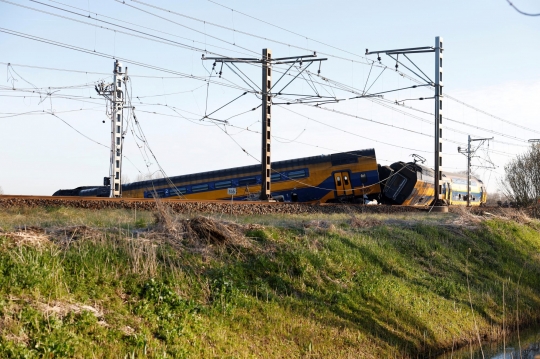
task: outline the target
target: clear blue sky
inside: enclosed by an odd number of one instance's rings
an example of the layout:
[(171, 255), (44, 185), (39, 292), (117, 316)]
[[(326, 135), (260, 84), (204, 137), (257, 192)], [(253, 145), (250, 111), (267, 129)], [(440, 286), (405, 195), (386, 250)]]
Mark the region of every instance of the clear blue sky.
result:
[[(202, 22), (165, 12), (131, 0), (126, 0), (127, 5), (111, 0), (64, 0), (60, 2), (12, 0), (13, 3), (83, 21), (88, 25), (0, 1), (0, 27), (188, 74), (207, 76), (212, 62), (201, 63), (201, 52), (155, 42), (92, 26), (96, 24), (121, 31), (133, 32), (95, 21), (94, 17), (105, 20), (225, 56), (259, 56), (262, 48), (272, 48), (275, 57), (308, 54), (308, 49), (332, 55), (322, 66), (322, 75), (346, 85), (360, 89), (364, 87), (370, 68), (362, 57), (367, 47), (371, 50), (434, 45), (435, 35), (444, 37), (445, 92), (470, 105), (532, 130), (513, 126), (453, 101), (446, 100), (444, 114), (455, 121), (446, 123), (445, 139), (465, 143), (467, 134), (496, 138), (487, 151), (479, 153), (482, 159), (489, 157), (500, 167), (493, 172), (477, 169), (493, 191), (506, 162), (514, 155), (525, 150), (525, 143), (482, 130), (487, 129), (520, 139), (540, 138), (539, 114), (540, 76), (538, 37), (540, 33), (540, 17), (526, 17), (513, 10), (505, 0), (439, 1), (225, 1), (219, 3), (238, 11), (232, 11), (208, 1), (151, 1), (153, 5), (206, 21)], [(110, 80), (114, 60), (90, 55), (0, 33), (0, 67), (6, 78), (0, 82), (0, 186), (9, 194), (52, 194), (56, 189), (99, 184), (108, 173), (109, 151), (80, 135), (58, 118), (42, 112), (50, 111), (93, 140), (108, 145), (110, 134), (103, 99), (97, 98), (92, 86), (95, 81)], [(260, 111), (251, 111), (228, 120), (236, 127), (221, 128), (213, 124), (196, 120), (204, 115), (207, 102), (209, 113), (242, 93), (237, 90), (213, 84), (208, 89), (203, 82), (128, 64), (131, 83), (137, 115), (148, 141), (160, 164), (169, 176), (257, 163), (239, 147), (259, 158), (259, 135), (242, 129), (259, 130)], [(273, 159), (278, 160), (364, 148), (375, 148), (380, 162), (409, 161), (411, 153), (420, 153), (432, 164), (433, 140), (426, 136), (397, 129), (402, 127), (429, 135), (434, 131), (430, 114), (360, 99), (325, 106), (355, 116), (387, 124), (380, 124), (301, 105), (274, 108), (274, 136)], [(125, 144), (124, 173), (133, 180), (140, 172), (157, 171), (155, 162), (145, 164), (132, 134), (128, 133)], [(215, 114), (215, 118), (226, 119), (260, 105), (251, 93)], [(388, 69), (373, 86), (371, 92), (410, 86), (411, 81)], [(466, 158), (457, 154), (457, 143), (447, 142), (444, 147), (446, 168), (452, 171), (465, 169)], [(63, 87), (44, 101), (27, 92), (8, 90), (11, 86), (22, 89)], [(431, 95), (429, 91), (413, 89), (384, 96), (390, 101)], [(433, 54), (415, 55), (418, 64), (429, 76), (433, 74)], [(515, 0), (514, 4), (525, 11), (540, 13), (540, 3), (532, 0)], [(410, 101), (410, 105), (425, 112), (433, 112), (433, 101)], [(260, 69), (243, 64), (242, 70), (256, 82), (260, 83)], [(230, 70), (225, 68), (222, 81), (246, 87)], [(67, 5), (79, 8), (70, 10), (92, 16), (86, 19), (42, 4), (68, 9)], [(291, 90), (312, 93), (306, 81), (296, 81)], [(18, 65), (77, 70), (90, 73), (74, 73), (24, 67)], [(239, 11), (301, 35), (296, 35), (242, 15)], [(375, 68), (369, 78), (369, 84), (381, 70)], [(108, 19), (103, 15), (134, 23), (127, 24)], [(392, 60), (383, 57), (383, 63), (393, 68)], [(236, 29), (236, 33), (209, 23)], [(39, 114), (19, 115), (31, 111), (43, 111)], [(481, 129), (464, 126), (460, 122), (477, 126)], [(259, 36), (250, 38), (239, 31)], [(415, 115), (406, 116), (395, 109)], [(15, 64), (10, 70), (6, 63)]]

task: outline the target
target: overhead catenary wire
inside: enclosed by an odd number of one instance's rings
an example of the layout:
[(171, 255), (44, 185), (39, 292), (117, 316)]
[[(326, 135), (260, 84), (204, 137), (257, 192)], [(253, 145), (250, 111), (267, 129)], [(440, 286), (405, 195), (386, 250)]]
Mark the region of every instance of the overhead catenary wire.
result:
[[(123, 20), (113, 17), (105, 15), (92, 11), (86, 17), (98, 21), (97, 17), (99, 16), (119, 22), (130, 25), (135, 26), (148, 30), (186, 40), (190, 41), (194, 43), (205, 44), (204, 42), (199, 41), (192, 39), (180, 36), (167, 32), (162, 31), (157, 29), (148, 27), (143, 25)], [(57, 1), (51, 0), (47, 0), (50, 2), (65, 6), (74, 9), (82, 11), (88, 11), (81, 8), (67, 4)], [(217, 45), (211, 44), (207, 44), (213, 47), (218, 48), (224, 50), (233, 51), (242, 54), (246, 55), (246, 53), (241, 52), (235, 49), (224, 48)], [(49, 6), (49, 5), (41, 3), (42, 5)], [(94, 13), (95, 17), (92, 16)]]
[[(95, 24), (61, 15), (15, 3), (7, 0), (0, 0), (2, 2), (50, 15), (90, 26), (99, 28), (117, 33), (120, 33), (125, 35), (139, 38), (169, 45), (176, 46), (190, 50), (195, 50), (201, 52), (209, 53), (219, 55), (219, 54), (208, 50), (185, 44), (159, 36), (123, 26), (99, 19), (94, 18), (94, 20), (134, 32), (145, 35), (145, 36), (135, 34), (121, 30), (108, 28), (108, 27)], [(42, 3), (35, 0), (30, 0), (30, 1), (54, 8), (63, 11), (86, 18), (88, 18), (88, 16), (54, 6)]]
[[(136, 61), (125, 58), (112, 55), (75, 46), (52, 40), (43, 38), (33, 35), (23, 33), (0, 27), (0, 32), (31, 40), (48, 44), (96, 56), (112, 59), (117, 59), (122, 62), (146, 68), (158, 71), (172, 74), (180, 76), (184, 78), (193, 79), (201, 81), (209, 81), (204, 77), (186, 74), (181, 72), (160, 67)], [(252, 90), (220, 82), (214, 80), (212, 83), (222, 86), (236, 89), (252, 93)]]
[[(185, 198), (181, 192), (171, 180), (159, 162), (155, 154), (151, 148), (145, 135), (143, 131), (140, 123), (137, 119), (135, 115), (135, 109), (132, 105), (132, 89), (130, 92), (126, 87), (126, 93), (129, 103), (128, 101), (129, 106), (128, 107), (130, 111), (129, 113), (128, 120), (130, 117), (133, 119), (132, 124), (132, 129), (134, 123), (139, 132), (140, 138), (143, 142), (145, 147), (149, 150), (159, 169), (162, 174), (171, 187), (172, 186), (178, 196)], [(149, 161), (145, 161), (148, 169), (150, 174)], [(152, 186), (154, 189), (155, 194), (155, 188), (152, 179)], [(132, 86), (130, 81), (130, 87)]]
[(509, 0), (507, 0), (508, 4), (515, 10), (519, 13), (526, 16), (531, 16), (533, 17), (540, 16), (540, 13), (533, 13), (525, 12), (521, 10), (517, 7)]

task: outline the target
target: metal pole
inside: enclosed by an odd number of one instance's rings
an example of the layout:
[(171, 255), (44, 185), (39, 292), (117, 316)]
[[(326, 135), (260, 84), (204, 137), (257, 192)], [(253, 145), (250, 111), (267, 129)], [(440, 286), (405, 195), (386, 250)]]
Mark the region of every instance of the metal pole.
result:
[(443, 41), (442, 37), (438, 36), (435, 39), (435, 62), (436, 60), (435, 69), (435, 157), (435, 181), (434, 185), (435, 193), (434, 205), (440, 205), (442, 189), (441, 183), (442, 177), (442, 129), (443, 115), (442, 116), (443, 101)]
[(113, 85), (114, 92), (111, 97), (112, 101), (111, 135), (110, 178), (110, 197), (122, 197), (122, 185), (121, 181), (122, 175), (122, 161), (123, 139), (123, 110), (125, 102), (124, 89), (126, 72), (122, 67), (122, 65), (117, 59), (114, 64), (114, 87)]
[(271, 109), (272, 99), (271, 92), (272, 84), (271, 67), (272, 53), (270, 49), (263, 49), (262, 58), (262, 102), (262, 140), (261, 163), (261, 187), (260, 200), (266, 201), (271, 200), (271, 118)]
[(471, 177), (471, 137), (472, 136), (468, 135), (468, 144), (467, 157), (468, 161), (467, 168), (467, 207), (470, 207), (470, 199), (471, 193), (470, 195)]

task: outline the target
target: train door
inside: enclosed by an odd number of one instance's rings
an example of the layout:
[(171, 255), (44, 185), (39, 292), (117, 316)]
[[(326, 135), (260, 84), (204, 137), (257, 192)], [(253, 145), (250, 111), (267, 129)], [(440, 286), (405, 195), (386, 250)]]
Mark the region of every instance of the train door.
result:
[(336, 189), (336, 197), (339, 197), (352, 194), (352, 187), (349, 172), (335, 172), (334, 174), (334, 178)]

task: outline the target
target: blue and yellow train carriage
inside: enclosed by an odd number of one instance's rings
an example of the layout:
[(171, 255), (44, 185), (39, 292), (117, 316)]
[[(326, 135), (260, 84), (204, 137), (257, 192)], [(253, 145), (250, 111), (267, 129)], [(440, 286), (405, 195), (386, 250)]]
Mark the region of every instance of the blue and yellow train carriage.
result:
[[(271, 192), (274, 199), (286, 201), (315, 202), (363, 201), (364, 198), (378, 198), (380, 191), (378, 168), (374, 149), (355, 151), (281, 161), (272, 163)], [(228, 192), (228, 188), (236, 188), (236, 195), (233, 200), (257, 200), (257, 194), (261, 188), (260, 165), (255, 165), (241, 167), (179, 176), (163, 179), (143, 181), (124, 185), (122, 189), (124, 197), (142, 198), (151, 198), (156, 196), (162, 198), (180, 198), (202, 200), (221, 200), (232, 199)]]
[[(452, 205), (467, 205), (467, 176), (459, 174), (447, 173), (443, 185), (443, 190), (444, 198)], [(479, 179), (471, 175), (470, 184), (470, 204), (473, 206), (478, 206), (487, 201), (487, 192), (483, 182)]]
[[(434, 170), (417, 163), (396, 162), (389, 166), (382, 177), (384, 181), (383, 195), (385, 202), (392, 204), (416, 206), (427, 206), (432, 204), (434, 199)], [(451, 205), (467, 205), (467, 177), (461, 174), (446, 172), (442, 172), (442, 189), (441, 198)], [(475, 177), (471, 177), (471, 205), (478, 206), (485, 203), (487, 199), (487, 194), (486, 189), (482, 181)]]

